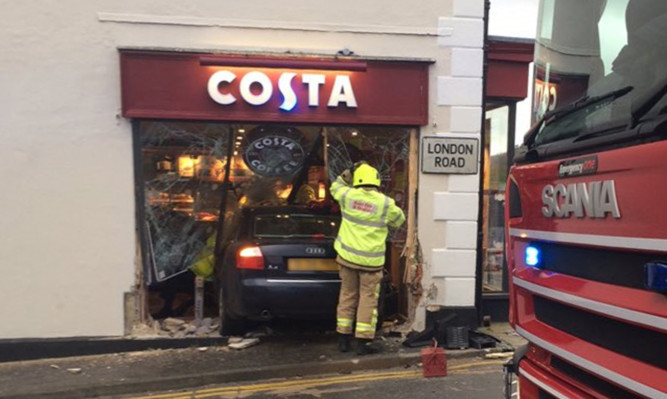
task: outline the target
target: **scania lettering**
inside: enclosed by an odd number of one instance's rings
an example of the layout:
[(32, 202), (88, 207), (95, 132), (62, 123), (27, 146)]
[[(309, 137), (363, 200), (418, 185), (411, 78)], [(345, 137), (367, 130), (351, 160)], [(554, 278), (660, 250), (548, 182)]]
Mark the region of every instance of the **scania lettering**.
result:
[[(272, 97), (274, 93), (274, 84), (265, 73), (258, 71), (252, 71), (244, 74), (240, 81), (238, 90), (241, 97), (246, 103), (255, 106), (265, 105)], [(342, 104), (349, 108), (358, 108), (350, 77), (346, 75), (335, 75), (332, 88), (328, 98), (327, 107), (334, 108)], [(230, 84), (236, 80), (237, 76), (234, 72), (223, 70), (213, 73), (209, 79), (207, 87), (208, 93), (212, 100), (221, 105), (231, 105), (237, 101), (237, 97), (230, 92), (222, 92), (220, 88), (221, 83)], [(277, 82), (278, 90), (283, 99), (279, 108), (284, 111), (291, 111), (298, 103), (297, 95), (292, 85), (292, 81), (298, 74), (291, 72), (282, 72)], [(326, 83), (326, 76), (322, 74), (301, 74), (301, 84), (307, 87), (308, 95), (308, 107), (319, 107), (320, 88)], [(252, 86), (257, 86), (259, 90), (253, 91)]]
[(546, 217), (554, 217), (565, 218), (569, 217), (573, 214), (578, 218), (586, 217), (597, 218), (605, 218), (608, 214), (616, 218), (621, 218), (617, 202), (615, 188), (613, 179), (606, 181), (595, 181), (588, 183), (574, 183), (566, 185), (562, 184), (552, 185), (546, 185), (542, 190), (542, 201), (544, 205), (542, 209), (542, 214)]
[(533, 100), (534, 122), (516, 151), (506, 184), (505, 225), (510, 324), (527, 342), (505, 366), (505, 397), (527, 399), (559, 398), (578, 399), (667, 399), (667, 190), (667, 16), (667, 0), (540, 0), (534, 63), (535, 91)]

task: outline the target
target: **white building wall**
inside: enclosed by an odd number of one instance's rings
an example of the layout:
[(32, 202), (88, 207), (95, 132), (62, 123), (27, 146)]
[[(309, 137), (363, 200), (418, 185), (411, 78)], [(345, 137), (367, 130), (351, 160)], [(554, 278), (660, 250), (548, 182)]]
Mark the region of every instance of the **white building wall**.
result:
[[(420, 238), (424, 252), (425, 271), (423, 284), (425, 292), (416, 315), (414, 328), (420, 330), (424, 328), (426, 307), (433, 305), (449, 307), (473, 307), (475, 303), (475, 285), (479, 176), (481, 169), (478, 165), (478, 175), (421, 175), (419, 205), (419, 220)], [(440, 136), (474, 138), (481, 140), (481, 127), (483, 84), (484, 0), (453, 0), (452, 15), (439, 19), (439, 31), (438, 46), (450, 54), (449, 67), (437, 74), (437, 94), (436, 107), (438, 115), (447, 114), (447, 124), (435, 126), (433, 133)], [(432, 230), (445, 233), (429, 235)], [(482, 158), (478, 153), (478, 162)]]
[[(0, 167), (4, 170), (0, 198), (0, 297), (8, 306), (0, 307), (0, 339), (13, 338), (122, 335), (124, 330), (123, 294), (134, 291), (136, 263), (135, 210), (131, 123), (120, 116), (119, 48), (136, 47), (175, 49), (333, 55), (346, 48), (361, 57), (389, 57), (431, 59), (429, 126), (421, 127), (421, 135), (450, 134), (479, 137), (481, 97), (482, 0), (422, 0), (416, 8), (397, 0), (373, 0), (365, 2), (342, 0), (335, 2), (286, 0), (274, 5), (262, 0), (235, 2), (201, 0), (197, 2), (133, 0), (79, 0), (64, 2), (36, 0), (0, 4), (4, 22), (0, 27), (0, 109)], [(476, 195), (476, 176), (420, 175), (419, 234), (426, 261), (424, 285), (433, 288), (420, 305), (469, 306), (474, 296), (474, 225), (476, 221)], [(423, 312), (418, 310), (416, 328), (423, 322)]]

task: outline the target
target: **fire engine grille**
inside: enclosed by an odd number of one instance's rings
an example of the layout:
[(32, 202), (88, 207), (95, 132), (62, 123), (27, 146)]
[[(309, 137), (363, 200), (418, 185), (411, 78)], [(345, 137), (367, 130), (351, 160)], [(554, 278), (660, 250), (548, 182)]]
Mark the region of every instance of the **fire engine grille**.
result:
[(540, 268), (559, 273), (594, 281), (632, 288), (644, 289), (644, 264), (648, 262), (667, 258), (667, 254), (634, 252), (581, 247), (545, 242), (535, 242), (530, 244), (540, 248), (542, 261)]
[(538, 296), (534, 296), (535, 314), (538, 320), (557, 329), (598, 346), (628, 357), (667, 370), (667, 334), (618, 321), (610, 318), (591, 313)]
[(641, 397), (622, 389), (591, 374), (556, 357), (552, 357), (551, 362), (552, 367), (573, 379), (585, 385), (593, 390), (611, 398), (620, 399), (641, 399)]

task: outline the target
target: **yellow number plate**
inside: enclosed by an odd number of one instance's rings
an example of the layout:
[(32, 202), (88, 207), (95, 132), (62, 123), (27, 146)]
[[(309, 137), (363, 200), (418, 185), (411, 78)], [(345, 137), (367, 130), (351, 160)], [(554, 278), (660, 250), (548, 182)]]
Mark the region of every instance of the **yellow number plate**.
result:
[(288, 271), (338, 271), (339, 269), (338, 265), (334, 259), (305, 258), (290, 258), (287, 263)]

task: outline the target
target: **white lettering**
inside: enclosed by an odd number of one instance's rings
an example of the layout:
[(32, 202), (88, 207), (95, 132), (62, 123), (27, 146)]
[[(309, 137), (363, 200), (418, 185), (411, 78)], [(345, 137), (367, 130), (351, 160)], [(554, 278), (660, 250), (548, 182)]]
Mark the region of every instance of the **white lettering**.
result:
[(554, 214), (554, 210), (557, 206), (554, 197), (554, 187), (551, 185), (545, 185), (542, 190), (542, 201), (544, 205), (542, 208), (542, 214), (546, 217), (552, 217)]
[(297, 75), (294, 73), (285, 73), (280, 76), (279, 81), (279, 89), (284, 99), (282, 103), (279, 108), (285, 111), (290, 111), (296, 106), (297, 102), (296, 95), (291, 85), (291, 80)]
[(620, 213), (617, 202), (615, 190), (615, 185), (613, 180), (602, 181), (602, 186), (600, 192), (598, 210), (596, 213), (599, 217), (604, 217), (605, 213), (609, 213), (616, 218), (620, 218)]
[[(240, 81), (237, 94), (248, 104), (258, 106), (266, 104), (274, 94), (273, 82), (266, 74), (258, 71), (252, 71), (245, 74)], [(334, 79), (332, 90), (329, 94), (328, 107), (338, 107), (341, 103), (350, 108), (357, 108), (358, 104), (355, 96), (350, 77), (346, 75), (336, 75)], [(212, 100), (221, 105), (232, 105), (237, 99), (232, 92), (222, 93), (219, 86), (223, 83), (231, 84), (237, 77), (232, 71), (217, 71), (208, 79), (207, 90)], [(277, 81), (278, 91), (284, 99), (278, 109), (286, 111), (291, 111), (298, 105), (299, 89), (295, 90), (291, 85), (297, 73), (292, 72), (283, 72)], [(320, 88), (326, 83), (326, 74), (302, 74), (301, 83), (308, 88), (308, 107), (319, 107)]]
[[(241, 80), (239, 89), (242, 97), (246, 102), (252, 105), (262, 105), (269, 101), (273, 93), (273, 87), (271, 82), (267, 75), (261, 72), (254, 71), (246, 74)], [(251, 91), (251, 87), (255, 82), (261, 86), (261, 90), (259, 94), (255, 94)]]
[(234, 81), (236, 77), (232, 72), (226, 71), (218, 71), (212, 75), (209, 79), (207, 88), (210, 97), (217, 103), (224, 105), (229, 105), (234, 103), (236, 99), (233, 95), (228, 93), (226, 94), (221, 93), (219, 89), (219, 85), (224, 82), (226, 83), (230, 83)]
[(342, 102), (344, 102), (348, 108), (356, 108), (357, 104), (356, 99), (353, 92), (351, 82), (349, 76), (345, 75), (339, 75), (341, 76), (336, 76), (330, 97), (328, 103), (328, 107), (336, 107)]
[(308, 86), (308, 105), (311, 107), (315, 107), (319, 106), (319, 87), (325, 83), (325, 76), (320, 74), (304, 74), (302, 77), (302, 82)]
[(544, 186), (542, 190), (542, 200), (543, 206), (541, 209), (543, 216), (550, 218), (550, 217), (569, 218), (573, 213), (576, 218), (586, 217), (593, 218), (605, 218), (608, 214), (615, 218), (621, 218), (615, 190), (615, 184), (613, 180), (607, 180), (603, 181), (595, 181), (587, 183), (572, 183), (567, 185), (561, 184)]

